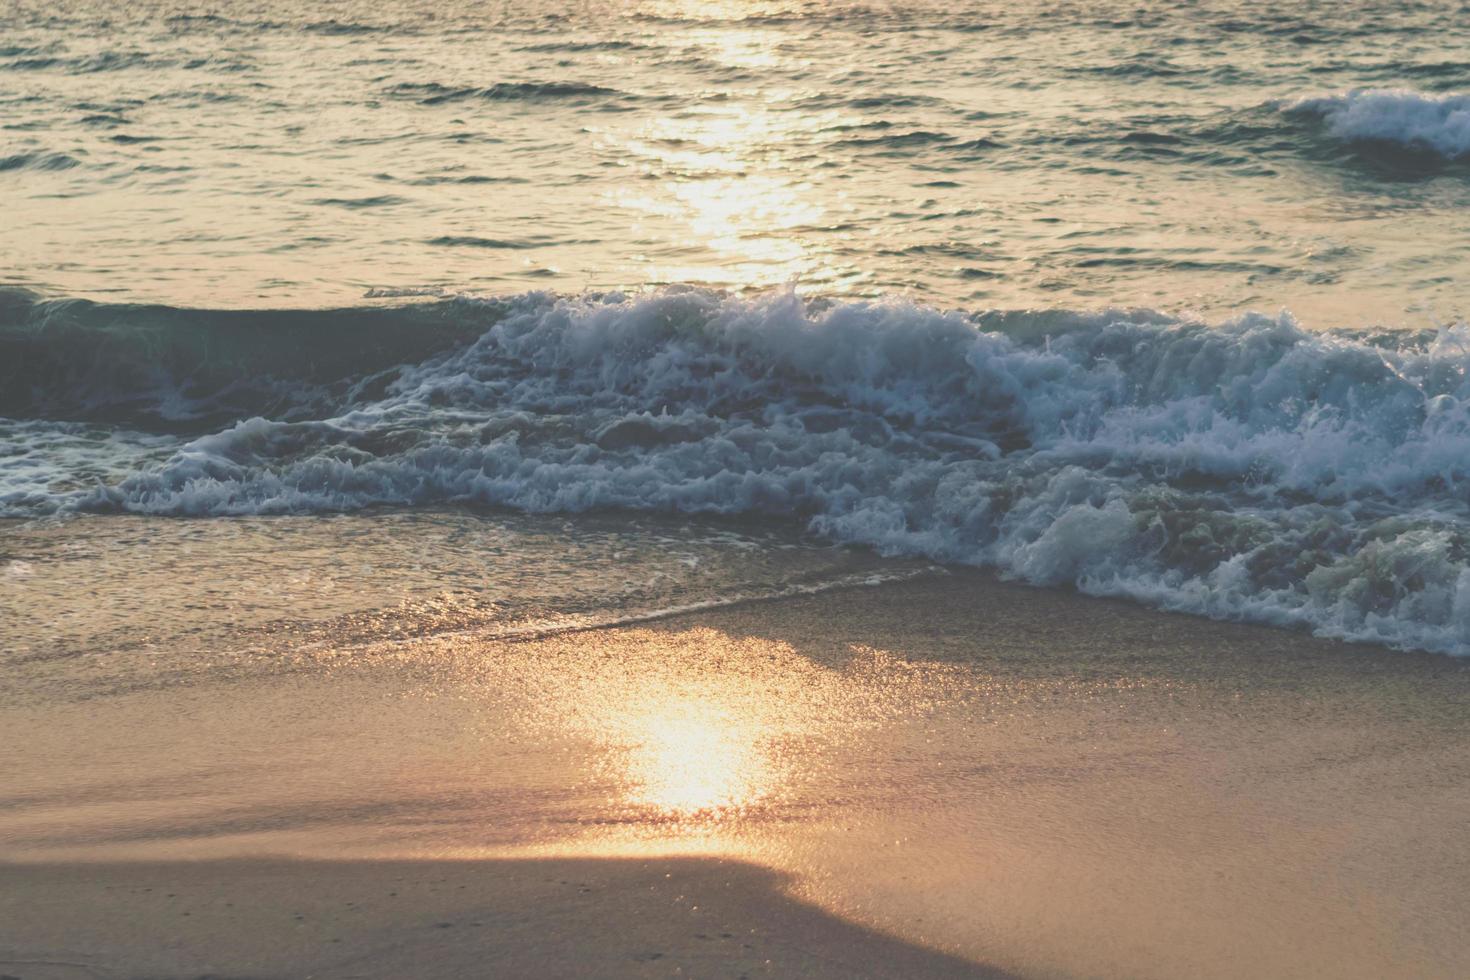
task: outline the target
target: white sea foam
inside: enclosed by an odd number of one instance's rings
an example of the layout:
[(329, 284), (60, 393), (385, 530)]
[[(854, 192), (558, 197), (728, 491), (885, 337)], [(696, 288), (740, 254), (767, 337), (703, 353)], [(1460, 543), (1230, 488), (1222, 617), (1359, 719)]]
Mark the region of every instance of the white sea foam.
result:
[(0, 500), (11, 514), (83, 508), (200, 515), (302, 512), (461, 501), (547, 512), (611, 508), (796, 517), (818, 534), (892, 554), (992, 566), (1014, 577), (1219, 617), (1310, 627), (1323, 634), (1454, 653), (1470, 653), (1470, 337), (1462, 327), (1404, 347), (1305, 331), (1288, 316), (1250, 316), (1216, 326), (1134, 311), (967, 317), (899, 302), (807, 304), (792, 294), (743, 300), (689, 289), (644, 296), (563, 298), (537, 293), (500, 301), (502, 316), (474, 342), (401, 369), (392, 383), (324, 418), (284, 421), (256, 417), (177, 444), (165, 460), (123, 441), (115, 450), (140, 454), (127, 477), (43, 491), (33, 475)]
[(1429, 151), (1451, 160), (1470, 156), (1470, 95), (1456, 94), (1432, 95), (1404, 89), (1363, 89), (1330, 96), (1299, 99), (1284, 106), (1286, 113), (1319, 118), (1334, 137), (1345, 142), (1380, 142)]

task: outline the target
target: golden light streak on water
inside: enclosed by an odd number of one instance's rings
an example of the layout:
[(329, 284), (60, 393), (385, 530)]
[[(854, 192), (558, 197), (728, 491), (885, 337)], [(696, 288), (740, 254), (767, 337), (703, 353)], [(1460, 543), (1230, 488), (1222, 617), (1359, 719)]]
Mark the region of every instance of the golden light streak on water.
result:
[(830, 245), (819, 245), (808, 230), (834, 223), (835, 217), (849, 210), (844, 191), (827, 186), (789, 159), (806, 133), (843, 124), (844, 117), (837, 112), (798, 113), (745, 104), (712, 106), (659, 119), (628, 137), (609, 136), (646, 173), (667, 175), (651, 189), (624, 188), (612, 196), (610, 203), (632, 213), (636, 222), (653, 221), (685, 228), (684, 240), (657, 254), (645, 256), (651, 281), (706, 281), (737, 287), (763, 287), (805, 280), (840, 280)]

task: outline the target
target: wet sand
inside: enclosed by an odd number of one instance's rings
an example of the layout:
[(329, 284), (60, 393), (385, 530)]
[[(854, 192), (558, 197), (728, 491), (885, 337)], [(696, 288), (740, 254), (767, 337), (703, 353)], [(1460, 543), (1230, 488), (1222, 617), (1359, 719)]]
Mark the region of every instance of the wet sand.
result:
[(20, 749), (0, 797), (0, 858), (18, 863), (0, 873), (0, 972), (16, 976), (140, 976), (817, 975), (940, 976), (995, 969), (1026, 977), (1465, 977), (1470, 967), (1460, 916), (1470, 885), (1470, 673), (1458, 660), (1337, 644), (1296, 633), (1204, 621), (959, 573), (513, 642), (456, 634), (244, 662), (237, 675), (79, 700), (31, 700), (0, 716), (0, 742)]

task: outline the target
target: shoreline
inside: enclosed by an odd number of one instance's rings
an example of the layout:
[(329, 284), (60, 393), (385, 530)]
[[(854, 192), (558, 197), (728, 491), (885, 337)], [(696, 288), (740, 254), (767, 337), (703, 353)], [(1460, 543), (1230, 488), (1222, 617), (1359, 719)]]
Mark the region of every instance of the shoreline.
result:
[[(277, 916), (301, 893), (361, 906), (393, 866), (463, 873), (469, 893), (488, 879), (473, 868), (512, 869), (530, 931), (493, 942), (507, 957), (555, 948), (566, 973), (648, 976), (725, 974), (724, 965), (850, 976), (852, 951), (878, 975), (1010, 975), (1459, 977), (1467, 967), (1452, 903), (1442, 901), (1470, 883), (1470, 665), (1437, 655), (1400, 653), (997, 581), (983, 572), (954, 573), (686, 613), (644, 623), (510, 641), (436, 635), (304, 660), (287, 671), (19, 708), (0, 720), (0, 739), (23, 750), (0, 804), (4, 903), (47, 910), (0, 916), (0, 950), (41, 950), (57, 961), (83, 947), (122, 975), (350, 975), (335, 950), (282, 945), (298, 920)], [(674, 932), (642, 875), (656, 865), (706, 909), (735, 894), (727, 913), (779, 939), (758, 961), (712, 954), (705, 928)], [(200, 910), (116, 901), (116, 890), (197, 879), (238, 907), (206, 936)], [(535, 876), (556, 864), (609, 883), (569, 906)], [(169, 966), (160, 936), (222, 958)], [(390, 917), (374, 921), (403, 950), (419, 949), (422, 934)], [(422, 976), (463, 976), (480, 953), (430, 961)], [(427, 905), (444, 922), (478, 907), (441, 894)], [(666, 956), (645, 962), (607, 940), (628, 934)], [(251, 885), (274, 874), (289, 885)]]

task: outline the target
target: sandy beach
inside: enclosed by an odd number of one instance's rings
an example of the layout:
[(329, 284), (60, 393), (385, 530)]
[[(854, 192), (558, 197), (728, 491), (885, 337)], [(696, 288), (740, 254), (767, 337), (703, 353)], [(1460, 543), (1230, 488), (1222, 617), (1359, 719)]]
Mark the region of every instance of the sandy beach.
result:
[(582, 977), (753, 976), (999, 978), (1003, 974), (862, 929), (785, 896), (779, 876), (751, 865), (707, 859), (315, 862), (271, 860), (182, 863), (7, 866), (0, 901), (7, 939), (0, 970), (33, 980), (97, 977)]
[(13, 976), (850, 976), (1186, 976), (1457, 977), (1470, 968), (1456, 909), (1470, 882), (1470, 725), (1463, 710), (1470, 670), (1454, 659), (1330, 643), (1287, 631), (1215, 623), (957, 573), (509, 642), (458, 633), (280, 660), (252, 676), (21, 708), (0, 719), (0, 739), (22, 749), (0, 800), (2, 970)]

